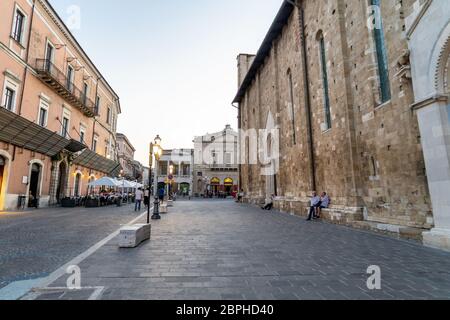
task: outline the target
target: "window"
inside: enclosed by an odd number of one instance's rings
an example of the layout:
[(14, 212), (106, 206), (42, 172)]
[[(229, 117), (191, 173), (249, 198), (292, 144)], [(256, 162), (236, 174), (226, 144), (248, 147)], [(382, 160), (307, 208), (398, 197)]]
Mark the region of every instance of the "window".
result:
[(47, 42), (46, 53), (45, 58), (46, 56), (46, 70), (51, 73), (52, 73), (53, 64), (54, 58), (54, 49), (53, 45), (49, 42)]
[(324, 102), (325, 124), (325, 130), (331, 129), (331, 112), (330, 107), (329, 88), (327, 68), (326, 51), (324, 38), (322, 33), (320, 32), (319, 36), (320, 56), (322, 71), (323, 92), (324, 96)]
[(71, 93), (73, 89), (74, 75), (74, 71), (73, 67), (69, 65), (68, 67), (67, 74), (67, 82), (66, 87)]
[(25, 26), (25, 15), (18, 9), (16, 9), (13, 24), (13, 28), (12, 35), (13, 39), (20, 43), (24, 42), (23, 41), (23, 38)]
[(107, 112), (107, 116), (106, 120), (107, 124), (111, 124), (111, 109), (112, 108), (108, 107)]
[(80, 142), (84, 144), (85, 143), (85, 139), (86, 133), (85, 135), (86, 130), (84, 126), (80, 126)]
[(89, 91), (89, 88), (87, 83), (84, 83), (83, 88), (83, 90), (82, 101), (85, 106), (87, 104), (87, 100)]
[(225, 155), (225, 164), (227, 165), (231, 165), (232, 163), (232, 154), (228, 152)]
[(12, 89), (8, 87), (5, 88), (4, 102), (3, 104), (6, 109), (10, 111), (13, 111), (15, 106), (15, 98), (16, 92)]
[[(374, 39), (375, 43), (376, 55), (378, 67), (380, 98), (382, 104), (390, 100), (391, 98), (390, 83), (389, 79), (388, 60), (387, 53), (385, 43), (385, 38), (383, 30), (383, 24), (381, 14), (377, 18), (379, 20), (374, 29)], [(371, 0), (371, 5), (380, 8), (381, 0)]]
[(96, 97), (95, 110), (95, 114), (98, 115), (99, 115), (100, 109), (100, 96), (98, 96)]
[(93, 152), (97, 152), (98, 137), (94, 137), (92, 149)]
[(39, 107), (38, 119), (37, 122), (40, 126), (45, 127), (47, 126), (48, 120), (48, 116), (49, 104), (50, 102), (47, 97), (44, 97), (42, 93), (41, 96)]
[(47, 114), (48, 112), (46, 108), (42, 107), (40, 107), (39, 118), (39, 125), (43, 127), (46, 127), (47, 123)]
[(68, 137), (69, 131), (69, 119), (67, 117), (63, 117), (62, 126), (62, 136), (66, 138)]
[(288, 83), (289, 89), (291, 113), (292, 127), (292, 133), (293, 145), (296, 145), (296, 136), (295, 117), (295, 111), (294, 94), (293, 79), (292, 74), (290, 69), (289, 69), (287, 74), (288, 78)]

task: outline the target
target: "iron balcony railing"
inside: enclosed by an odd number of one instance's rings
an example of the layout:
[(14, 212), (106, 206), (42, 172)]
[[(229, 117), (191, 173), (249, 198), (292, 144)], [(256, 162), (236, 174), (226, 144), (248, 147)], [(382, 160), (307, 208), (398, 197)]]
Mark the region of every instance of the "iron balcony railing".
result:
[(36, 59), (36, 71), (43, 82), (53, 89), (68, 102), (77, 107), (87, 116), (92, 117), (98, 116), (98, 109), (93, 101), (88, 98), (83, 91), (76, 87), (72, 81), (48, 59)]

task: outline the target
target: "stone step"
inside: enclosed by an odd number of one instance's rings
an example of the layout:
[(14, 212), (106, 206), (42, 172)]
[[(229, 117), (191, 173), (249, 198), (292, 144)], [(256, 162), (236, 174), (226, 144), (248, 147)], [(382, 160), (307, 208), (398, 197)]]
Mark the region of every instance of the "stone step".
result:
[(389, 224), (375, 222), (365, 221), (356, 221), (351, 224), (352, 227), (359, 229), (371, 231), (388, 235), (393, 236), (397, 238), (411, 240), (423, 241), (423, 233), (429, 231), (425, 229), (404, 226)]

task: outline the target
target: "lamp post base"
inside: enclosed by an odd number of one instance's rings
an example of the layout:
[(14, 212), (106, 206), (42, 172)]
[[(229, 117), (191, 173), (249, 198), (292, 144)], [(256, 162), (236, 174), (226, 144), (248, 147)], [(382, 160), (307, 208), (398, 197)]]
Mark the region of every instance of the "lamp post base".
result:
[(156, 197), (155, 196), (154, 209), (153, 215), (151, 219), (154, 220), (160, 220), (161, 218), (160, 214), (159, 213), (159, 199)]

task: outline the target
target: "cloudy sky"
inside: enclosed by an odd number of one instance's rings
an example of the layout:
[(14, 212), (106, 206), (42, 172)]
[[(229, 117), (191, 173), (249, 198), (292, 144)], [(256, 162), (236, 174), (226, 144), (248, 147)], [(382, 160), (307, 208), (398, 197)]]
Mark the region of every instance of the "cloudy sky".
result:
[(283, 0), (191, 0), (187, 1), (177, 0), (168, 1), (164, 0), (49, 0), (62, 18), (71, 26), (74, 6), (78, 7), (81, 13), (80, 27), (72, 30), (77, 39), (121, 98), (122, 114), (119, 119), (118, 130), (127, 135), (137, 150), (136, 159), (147, 165), (148, 144), (158, 133), (162, 137), (164, 148), (191, 148), (193, 137), (222, 130), (227, 123), (237, 128), (237, 112), (230, 104), (237, 90), (237, 53), (256, 53)]

